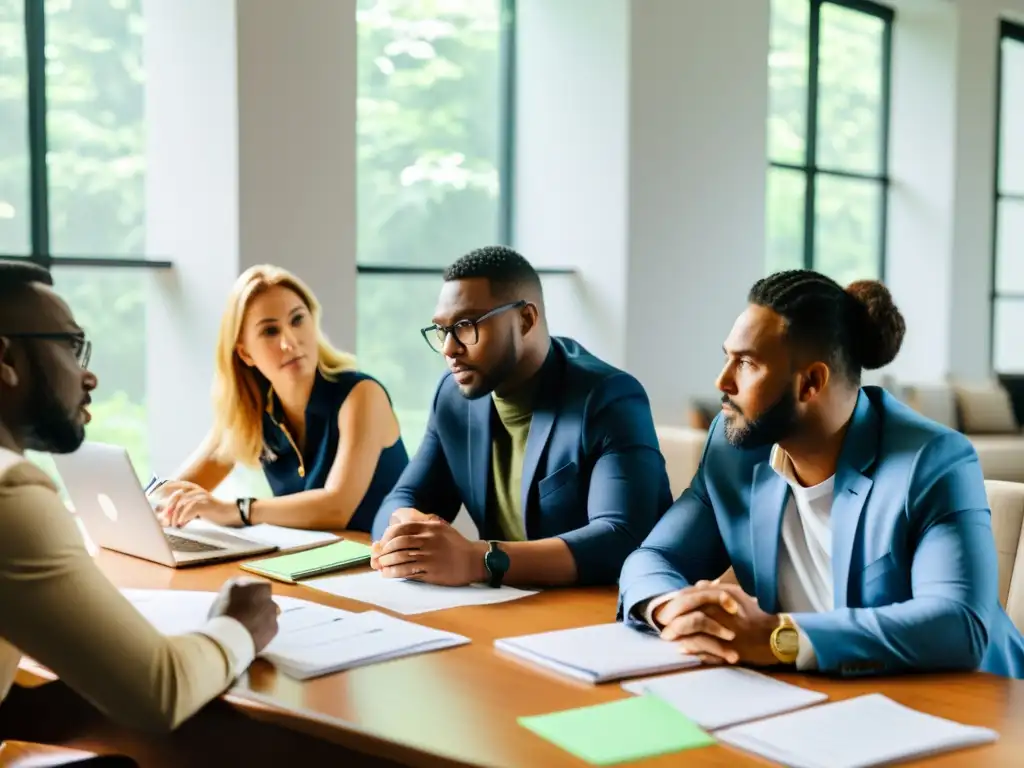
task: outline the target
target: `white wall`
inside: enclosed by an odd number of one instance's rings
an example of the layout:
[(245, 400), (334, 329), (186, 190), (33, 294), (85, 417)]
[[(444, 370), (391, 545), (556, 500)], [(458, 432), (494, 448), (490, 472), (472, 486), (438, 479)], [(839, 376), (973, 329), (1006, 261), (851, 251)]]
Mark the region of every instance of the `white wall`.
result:
[(577, 267), (578, 277), (545, 279), (545, 295), (551, 332), (574, 337), (590, 351), (619, 366), (626, 362), (626, 283), (629, 203), (629, 54), (630, 2), (626, 0), (587, 0), (587, 13), (580, 13), (580, 0), (517, 0), (517, 34), (515, 210), (515, 246), (536, 266)]
[(148, 384), (149, 412), (153, 471), (169, 474), (192, 451), (210, 426), (210, 392), (216, 336), (225, 299), (237, 275), (251, 264), (271, 262), (292, 270), (313, 286), (325, 309), (324, 327), (336, 344), (352, 349), (355, 342), (355, 0), (304, 0), (300, 3), (281, 3), (276, 0), (145, 0), (147, 92), (147, 252), (169, 256), (176, 268), (160, 281), (158, 300), (152, 302), (148, 322)]
[(576, 266), (580, 277), (546, 292), (553, 332), (573, 334), (593, 352), (637, 375), (647, 388), (659, 419), (681, 420), (689, 396), (711, 394), (721, 359), (720, 347), (751, 283), (761, 275), (764, 256), (764, 215), (767, 94), (768, 2), (744, 0), (595, 0), (582, 15), (579, 0), (519, 0), (516, 169), (516, 246), (537, 265)]
[(768, 108), (769, 9), (767, 0), (645, 0), (634, 4), (631, 41), (630, 114), (630, 217), (627, 294), (627, 367), (646, 386), (658, 422), (682, 422), (690, 397), (716, 397), (714, 383), (722, 364), (721, 346), (742, 307), (749, 287), (763, 274), (765, 254), (766, 119)]

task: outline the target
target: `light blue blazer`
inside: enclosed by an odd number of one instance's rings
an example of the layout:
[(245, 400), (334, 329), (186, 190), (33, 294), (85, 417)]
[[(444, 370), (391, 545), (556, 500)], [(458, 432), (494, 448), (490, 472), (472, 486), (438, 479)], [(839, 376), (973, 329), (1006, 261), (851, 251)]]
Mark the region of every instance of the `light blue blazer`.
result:
[[(915, 670), (982, 670), (1017, 678), (1024, 677), (1024, 639), (999, 604), (997, 560), (982, 472), (973, 445), (961, 434), (924, 418), (878, 387), (862, 387), (836, 470), (832, 514), (832, 557), (835, 610), (792, 615), (811, 641), (820, 671), (847, 676)], [(770, 447), (740, 450), (728, 444), (721, 416), (712, 424), (697, 475), (636, 552), (625, 561), (620, 579), (619, 620), (638, 622), (634, 609), (642, 601), (722, 574), (731, 565), (741, 586), (769, 613), (778, 612), (777, 582), (780, 530), (790, 486), (769, 464)]]

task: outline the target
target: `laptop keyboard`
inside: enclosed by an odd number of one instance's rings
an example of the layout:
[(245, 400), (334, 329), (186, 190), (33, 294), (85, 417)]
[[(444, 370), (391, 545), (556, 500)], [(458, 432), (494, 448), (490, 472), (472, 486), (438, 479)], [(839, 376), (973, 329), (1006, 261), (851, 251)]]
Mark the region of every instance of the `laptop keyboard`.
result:
[(173, 551), (188, 553), (221, 551), (226, 548), (171, 534), (164, 533)]

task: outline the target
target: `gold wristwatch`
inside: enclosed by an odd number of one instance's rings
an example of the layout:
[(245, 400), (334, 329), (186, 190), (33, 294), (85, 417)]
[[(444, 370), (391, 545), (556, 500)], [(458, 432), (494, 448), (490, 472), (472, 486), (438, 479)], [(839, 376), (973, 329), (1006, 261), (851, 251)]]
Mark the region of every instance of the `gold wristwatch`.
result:
[(795, 664), (799, 651), (799, 635), (795, 625), (789, 616), (781, 613), (779, 624), (773, 631), (770, 637), (770, 647), (773, 654), (780, 663), (790, 665)]

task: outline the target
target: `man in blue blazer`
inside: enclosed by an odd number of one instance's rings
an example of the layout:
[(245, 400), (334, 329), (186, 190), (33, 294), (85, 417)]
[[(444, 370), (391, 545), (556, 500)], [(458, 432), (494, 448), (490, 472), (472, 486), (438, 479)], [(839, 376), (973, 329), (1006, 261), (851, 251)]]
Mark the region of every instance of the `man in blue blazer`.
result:
[[(571, 339), (550, 337), (545, 322), (541, 280), (523, 256), (505, 247), (488, 247), (472, 252), (448, 268), (432, 324), (421, 331), (429, 344), (446, 358), (449, 368), (435, 392), (430, 420), (420, 448), (381, 507), (375, 521), (373, 566), (388, 577), (412, 578), (436, 584), (462, 585), (475, 582), (549, 585), (614, 583), (627, 556), (635, 550), (673, 500), (646, 393), (637, 380), (595, 357)], [(450, 524), (463, 504), (485, 540), (470, 543)]]
[[(980, 669), (1016, 678), (1024, 675), (1024, 641), (999, 604), (997, 562), (982, 472), (974, 448), (963, 435), (923, 418), (877, 387), (860, 387), (861, 369), (882, 367), (896, 357), (904, 334), (904, 321), (885, 287), (874, 281), (855, 282), (845, 290), (828, 278), (808, 270), (778, 273), (756, 283), (725, 344), (726, 363), (717, 383), (722, 395), (722, 412), (713, 422), (696, 477), (636, 553), (627, 558), (620, 579), (619, 619), (645, 624), (707, 662), (763, 666), (785, 664), (846, 676), (912, 670)], [(719, 579), (731, 565), (738, 584)]]

